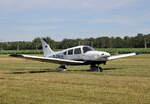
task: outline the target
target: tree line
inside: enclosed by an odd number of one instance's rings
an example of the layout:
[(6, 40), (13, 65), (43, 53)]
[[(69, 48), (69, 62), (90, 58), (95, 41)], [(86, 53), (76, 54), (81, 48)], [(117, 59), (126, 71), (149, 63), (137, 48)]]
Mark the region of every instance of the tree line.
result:
[[(45, 38), (52, 49), (63, 49), (79, 45), (87, 45), (91, 46), (95, 48), (149, 48), (150, 46), (150, 34), (145, 34), (147, 35), (141, 34), (137, 34), (137, 36), (131, 37), (127, 36), (120, 38), (122, 37), (106, 37), (108, 36), (94, 38), (78, 39), (63, 39), (63, 40), (58, 42), (58, 41), (53, 40), (49, 37), (45, 37)], [(0, 42), (0, 49), (3, 50), (19, 50), (36, 49), (42, 49), (41, 41), (39, 36), (31, 41), (24, 41), (6, 42)]]

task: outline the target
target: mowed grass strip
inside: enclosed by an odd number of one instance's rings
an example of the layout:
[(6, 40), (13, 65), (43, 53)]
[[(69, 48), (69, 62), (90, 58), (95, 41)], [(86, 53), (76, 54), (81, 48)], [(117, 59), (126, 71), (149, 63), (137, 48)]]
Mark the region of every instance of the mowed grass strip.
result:
[(108, 62), (108, 65), (101, 67), (105, 68), (103, 73), (94, 72), (88, 72), (89, 66), (68, 66), (68, 71), (64, 72), (57, 72), (56, 69), (59, 65), (28, 60), (13, 58), (6, 55), (0, 55), (0, 104), (149, 104), (150, 100), (150, 55), (140, 55), (126, 58), (112, 61)]

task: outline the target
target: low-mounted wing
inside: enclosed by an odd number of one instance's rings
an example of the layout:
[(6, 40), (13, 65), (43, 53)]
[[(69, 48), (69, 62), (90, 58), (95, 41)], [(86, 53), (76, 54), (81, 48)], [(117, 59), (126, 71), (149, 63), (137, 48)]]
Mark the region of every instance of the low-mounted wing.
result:
[(111, 56), (106, 59), (108, 60), (113, 60), (126, 57), (137, 55), (139, 54), (137, 53), (130, 53), (128, 54), (124, 54), (115, 56)]
[(50, 58), (37, 56), (33, 56), (20, 54), (12, 54), (9, 56), (16, 57), (27, 59), (35, 60), (45, 62), (47, 62), (59, 64), (72, 65), (79, 65), (85, 63), (83, 61), (79, 61), (69, 60), (57, 58)]

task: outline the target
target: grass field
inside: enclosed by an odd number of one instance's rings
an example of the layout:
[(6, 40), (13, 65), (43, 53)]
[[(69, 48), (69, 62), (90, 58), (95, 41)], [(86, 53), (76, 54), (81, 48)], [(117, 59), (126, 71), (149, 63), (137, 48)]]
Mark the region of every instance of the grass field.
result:
[(89, 66), (68, 66), (69, 71), (63, 72), (57, 72), (55, 69), (59, 66), (55, 64), (45, 63), (35, 61), (20, 59), (13, 58), (6, 55), (0, 55), (0, 104), (149, 104), (150, 102), (150, 54), (145, 54), (126, 58), (112, 61), (108, 62), (106, 66), (101, 66), (105, 69), (102, 73), (98, 72), (88, 72)]

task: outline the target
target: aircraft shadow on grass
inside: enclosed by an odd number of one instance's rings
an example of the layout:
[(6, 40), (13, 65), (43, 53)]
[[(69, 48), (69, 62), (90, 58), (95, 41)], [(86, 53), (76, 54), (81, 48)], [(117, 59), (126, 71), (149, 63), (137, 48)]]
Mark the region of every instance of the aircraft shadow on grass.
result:
[[(10, 74), (23, 74), (34, 73), (32, 74), (37, 73), (43, 73), (56, 72), (60, 72), (58, 70), (50, 69), (39, 69), (41, 70), (27, 71), (17, 71), (9, 73)], [(68, 70), (65, 72), (94, 72), (88, 69), (83, 69), (79, 70), (75, 69), (76, 70)], [(104, 71), (111, 70), (121, 69), (123, 68), (103, 68)]]
[[(76, 70), (66, 70), (72, 72), (77, 72), (75, 71), (80, 72), (95, 72), (97, 71), (92, 71), (88, 69), (84, 69), (78, 70), (74, 69)], [(121, 69), (123, 68), (103, 68), (104, 71), (111, 70)]]
[(29, 71), (16, 71), (9, 74), (22, 74), (35, 73), (44, 73), (53, 72), (57, 72), (57, 70), (47, 69), (43, 69), (39, 70)]

